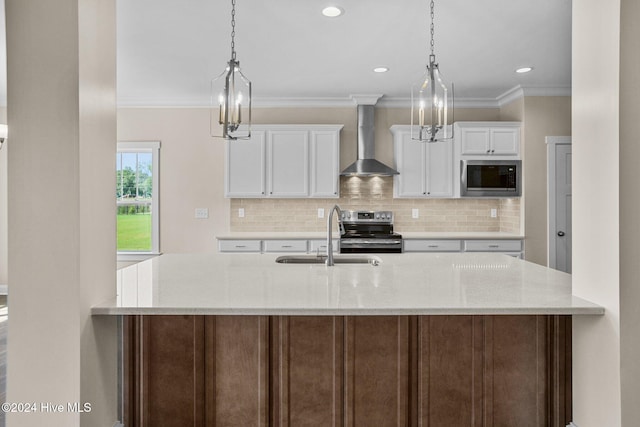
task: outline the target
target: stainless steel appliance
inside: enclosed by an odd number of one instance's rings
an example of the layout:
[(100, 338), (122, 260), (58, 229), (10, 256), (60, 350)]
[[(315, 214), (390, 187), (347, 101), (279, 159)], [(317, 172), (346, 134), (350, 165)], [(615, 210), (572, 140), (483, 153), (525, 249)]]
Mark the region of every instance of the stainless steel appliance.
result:
[(374, 116), (375, 110), (373, 105), (358, 105), (357, 109), (358, 117), (357, 150), (357, 160), (340, 173), (341, 175), (350, 176), (391, 176), (399, 174), (399, 172), (375, 159)]
[(460, 193), (461, 197), (521, 197), (521, 189), (522, 164), (520, 160), (461, 160), (461, 182)]
[(393, 213), (390, 211), (342, 211), (340, 219), (345, 231), (340, 238), (340, 253), (402, 253), (402, 236), (393, 231)]

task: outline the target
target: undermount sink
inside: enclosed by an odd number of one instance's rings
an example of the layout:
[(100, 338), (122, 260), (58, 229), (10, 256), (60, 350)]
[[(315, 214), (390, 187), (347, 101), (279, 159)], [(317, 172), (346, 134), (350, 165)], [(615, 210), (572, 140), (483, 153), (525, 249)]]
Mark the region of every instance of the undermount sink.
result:
[[(295, 264), (325, 264), (327, 257), (326, 255), (287, 255), (278, 257), (275, 261), (278, 263)], [(379, 265), (382, 261), (379, 257), (375, 256), (334, 256), (333, 259), (335, 264), (370, 264), (373, 266)]]

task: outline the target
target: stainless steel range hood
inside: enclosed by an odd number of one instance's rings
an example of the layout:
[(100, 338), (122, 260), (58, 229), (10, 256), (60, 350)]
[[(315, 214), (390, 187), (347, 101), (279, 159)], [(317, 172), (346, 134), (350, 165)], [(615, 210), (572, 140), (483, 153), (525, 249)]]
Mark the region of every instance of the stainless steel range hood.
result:
[(374, 120), (374, 105), (357, 105), (358, 120), (357, 141), (357, 160), (340, 173), (344, 176), (391, 176), (400, 173), (392, 168), (375, 159)]

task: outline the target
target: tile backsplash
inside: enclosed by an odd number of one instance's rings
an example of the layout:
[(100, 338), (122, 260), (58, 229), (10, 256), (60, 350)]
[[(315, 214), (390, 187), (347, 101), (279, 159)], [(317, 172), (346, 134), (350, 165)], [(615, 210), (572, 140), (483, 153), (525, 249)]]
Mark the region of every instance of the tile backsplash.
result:
[[(339, 199), (232, 199), (230, 204), (231, 214), (231, 223), (230, 228), (232, 232), (271, 231), (324, 231), (326, 227), (326, 218), (317, 218), (318, 208), (325, 208), (325, 216), (333, 205), (338, 204), (342, 209), (353, 210), (392, 210), (395, 216), (394, 227), (398, 232), (441, 231), (498, 231), (519, 233), (520, 229), (520, 199), (401, 199), (393, 198), (393, 177), (341, 177), (341, 195)], [(419, 219), (412, 218), (412, 209), (419, 209)], [(237, 217), (239, 208), (244, 208), (244, 218)], [(490, 217), (491, 209), (497, 209), (497, 218)]]

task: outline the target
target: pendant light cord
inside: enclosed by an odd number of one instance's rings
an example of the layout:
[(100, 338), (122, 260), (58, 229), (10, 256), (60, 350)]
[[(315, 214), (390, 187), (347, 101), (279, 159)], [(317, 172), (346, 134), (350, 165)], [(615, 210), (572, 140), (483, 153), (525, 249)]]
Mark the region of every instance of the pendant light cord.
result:
[(430, 27), (430, 34), (431, 38), (430, 43), (431, 54), (430, 55), (430, 62), (434, 62), (435, 60), (434, 45), (435, 45), (434, 40), (434, 0), (431, 0), (430, 7), (430, 16), (431, 20)]
[(231, 24), (232, 28), (231, 35), (231, 58), (234, 62), (236, 58), (235, 45), (235, 10), (236, 0), (232, 0), (231, 3), (232, 3)]

